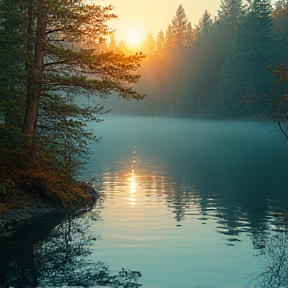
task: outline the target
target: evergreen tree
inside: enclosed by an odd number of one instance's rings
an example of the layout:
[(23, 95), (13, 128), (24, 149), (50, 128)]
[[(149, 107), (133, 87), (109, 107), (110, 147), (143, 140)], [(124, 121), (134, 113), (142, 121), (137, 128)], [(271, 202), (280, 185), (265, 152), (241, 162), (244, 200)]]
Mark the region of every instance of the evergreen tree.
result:
[(172, 48), (173, 46), (174, 48), (174, 38), (172, 26), (173, 25), (169, 24), (166, 30), (165, 35), (165, 46), (166, 50), (168, 50)]
[[(26, 75), (24, 70), (25, 64), (25, 54), (26, 52), (24, 48), (27, 40), (24, 29), (26, 21), (26, 18), (22, 11), (23, 7), (19, 5), (19, 1), (13, 0), (3, 0), (0, 4), (0, 67), (1, 71), (0, 76), (0, 123), (3, 123), (8, 131), (14, 128), (18, 129), (22, 128), (22, 119), (24, 111), (23, 106), (25, 99), (23, 96), (23, 82), (25, 82)], [(5, 129), (3, 125), (1, 129)]]
[[(63, 186), (64, 182), (71, 181), (77, 170), (88, 154), (87, 146), (88, 142), (97, 139), (91, 131), (87, 130), (87, 122), (100, 121), (98, 115), (104, 112), (103, 107), (98, 103), (92, 104), (85, 99), (105, 97), (115, 91), (119, 96), (128, 99), (143, 97), (133, 90), (133, 85), (139, 80), (139, 75), (134, 73), (143, 57), (139, 55), (127, 56), (121, 53), (103, 51), (106, 46), (105, 42), (110, 32), (107, 21), (116, 17), (112, 12), (112, 6), (87, 5), (83, 0), (41, 0), (37, 1), (29, 0), (2, 0), (0, 4), (1, 27), (0, 32), (1, 46), (0, 51), (1, 67), (4, 73), (0, 77), (0, 87), (1, 91), (0, 102), (0, 156), (1, 160), (0, 173), (16, 178), (19, 173), (24, 177), (34, 179), (30, 182), (49, 190), (56, 194), (69, 188)], [(19, 139), (15, 147), (11, 147), (9, 139)], [(11, 134), (17, 128), (17, 135)], [(5, 129), (8, 124), (13, 127)], [(69, 200), (61, 198), (64, 202)]]
[(199, 24), (200, 30), (203, 34), (203, 32), (208, 32), (209, 28), (211, 27), (213, 22), (211, 18), (211, 15), (206, 9), (201, 19)]
[(221, 40), (225, 51), (229, 50), (233, 39), (234, 39), (235, 33), (235, 32), (238, 28), (239, 22), (240, 21), (242, 16), (243, 16), (244, 10), (243, 1), (241, 0), (222, 0), (220, 6), (221, 10), (218, 11), (219, 23), (217, 24), (221, 25), (222, 35)]
[(146, 37), (146, 38), (143, 44), (143, 50), (145, 55), (149, 57), (149, 58), (154, 56), (156, 47), (156, 42), (155, 44), (154, 36), (152, 34), (151, 30), (150, 30)]
[(218, 11), (218, 16), (220, 20), (221, 21), (225, 22), (227, 28), (231, 35), (232, 34), (233, 34), (238, 24), (239, 19), (243, 14), (243, 9), (244, 9), (243, 5), (242, 0), (221, 0), (221, 4), (220, 6), (221, 10)]
[[(271, 92), (272, 86), (272, 79), (266, 66), (272, 65), (276, 63), (276, 55), (275, 50), (276, 44), (271, 33), (272, 21), (271, 16), (271, 6), (269, 1), (252, 0), (247, 8), (246, 14), (242, 21), (233, 41), (230, 50), (222, 67), (219, 84), (219, 95), (227, 114), (236, 116), (240, 114), (256, 112), (255, 108), (253, 108), (252, 102), (254, 95), (263, 95)], [(243, 105), (243, 100), (247, 104)], [(243, 98), (244, 94), (248, 97)]]
[(186, 36), (188, 23), (187, 16), (186, 16), (184, 8), (180, 5), (177, 10), (175, 15), (172, 21), (172, 33), (174, 37), (174, 46), (178, 46), (177, 47), (181, 46), (185, 46), (186, 42)]
[(275, 3), (275, 9), (272, 14), (273, 22), (273, 34), (277, 42), (278, 49), (282, 59), (288, 59), (288, 2), (282, 0)]
[(162, 30), (157, 34), (156, 45), (156, 49), (157, 53), (159, 56), (163, 56), (163, 54), (165, 47), (165, 37), (163, 32)]
[(195, 113), (202, 113), (204, 107), (208, 105), (208, 99), (210, 96), (210, 88), (213, 87), (211, 80), (211, 69), (211, 65), (210, 60), (212, 55), (211, 52), (212, 47), (210, 42), (212, 25), (211, 15), (206, 10), (196, 28), (199, 32), (192, 46), (188, 51), (188, 55), (186, 63), (183, 77), (180, 82), (179, 89), (182, 95), (182, 99), (179, 103), (180, 105), (179, 109), (185, 117), (190, 116)]
[[(29, 10), (28, 6), (28, 19), (35, 14), (37, 26), (36, 26), (34, 47), (33, 52), (28, 46), (28, 51), (31, 60), (27, 66), (28, 76), (26, 113), (25, 115), (23, 132), (31, 137), (36, 132), (37, 124), (41, 124), (37, 132), (39, 136), (45, 135), (42, 128), (49, 129), (49, 137), (54, 134), (56, 145), (51, 145), (56, 153), (58, 159), (60, 150), (55, 148), (62, 146), (62, 150), (67, 150), (62, 157), (62, 162), (71, 166), (71, 155), (67, 159), (67, 154), (84, 155), (86, 151), (82, 150), (86, 145), (87, 139), (94, 140), (92, 133), (82, 133), (86, 121), (95, 121), (94, 113), (102, 110), (79, 107), (71, 102), (71, 95), (75, 97), (78, 95), (90, 97), (94, 95), (99, 96), (103, 94), (109, 94), (111, 90), (118, 92), (121, 97), (138, 97), (137, 93), (128, 85), (123, 83), (135, 83), (139, 77), (128, 72), (137, 68), (137, 57), (126, 57), (122, 54), (108, 53), (103, 53), (104, 38), (108, 33), (108, 28), (105, 22), (115, 16), (110, 13), (112, 7), (105, 7), (86, 5), (82, 6), (78, 3), (64, 2), (59, 1), (56, 6), (54, 2), (47, 2), (43, 0)], [(52, 106), (56, 111), (55, 101), (60, 107), (58, 117), (53, 121), (44, 117), (39, 118), (41, 122), (37, 123), (38, 116), (45, 113), (45, 109), (50, 111)], [(91, 39), (94, 41), (95, 49), (81, 49), (81, 43), (84, 36), (86, 42)], [(32, 23), (28, 22), (28, 31), (32, 30)], [(80, 37), (80, 45), (75, 43)], [(64, 115), (61, 115), (61, 111), (65, 111)], [(65, 102), (68, 107), (65, 109)], [(71, 173), (69, 169), (69, 178)], [(70, 113), (72, 108), (72, 116)]]
[(185, 46), (190, 47), (192, 46), (197, 37), (198, 33), (198, 26), (192, 27), (192, 26), (191, 22), (188, 22), (187, 27), (186, 35), (185, 40)]

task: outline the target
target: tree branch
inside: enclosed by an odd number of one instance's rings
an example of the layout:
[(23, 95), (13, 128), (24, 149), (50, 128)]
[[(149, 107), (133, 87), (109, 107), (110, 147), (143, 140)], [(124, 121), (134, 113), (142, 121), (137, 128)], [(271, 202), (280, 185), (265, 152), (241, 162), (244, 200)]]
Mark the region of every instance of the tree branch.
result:
[(45, 68), (49, 66), (63, 64), (67, 61), (66, 60), (62, 60), (60, 61), (47, 63), (43, 65), (44, 67)]
[(278, 126), (283, 134), (288, 141), (288, 136), (286, 132), (284, 130), (281, 124), (281, 123), (277, 117), (276, 119), (276, 123), (277, 121)]

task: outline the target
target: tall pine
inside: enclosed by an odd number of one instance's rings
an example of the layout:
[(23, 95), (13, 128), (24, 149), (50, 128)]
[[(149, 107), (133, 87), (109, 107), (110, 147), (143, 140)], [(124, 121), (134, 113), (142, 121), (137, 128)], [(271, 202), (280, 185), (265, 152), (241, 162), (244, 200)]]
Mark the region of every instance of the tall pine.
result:
[(277, 56), (275, 51), (276, 43), (272, 36), (272, 29), (271, 6), (270, 1), (264, 0), (254, 0), (249, 2), (245, 15), (242, 20), (233, 40), (231, 47), (222, 66), (219, 83), (219, 98), (221, 99), (222, 107), (226, 114), (232, 116), (240, 116), (249, 113), (257, 113), (257, 105), (253, 105), (256, 95), (266, 95), (270, 93), (272, 88), (272, 79), (271, 74), (267, 67), (275, 63)]

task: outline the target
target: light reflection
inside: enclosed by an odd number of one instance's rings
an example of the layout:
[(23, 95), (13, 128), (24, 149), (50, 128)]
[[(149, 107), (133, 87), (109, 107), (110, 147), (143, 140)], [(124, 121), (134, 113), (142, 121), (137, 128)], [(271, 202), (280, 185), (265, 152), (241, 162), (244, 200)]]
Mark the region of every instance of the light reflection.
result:
[[(107, 181), (103, 187), (107, 194), (110, 192), (114, 195), (114, 193), (124, 193), (123, 202), (119, 199), (118, 202), (122, 208), (121, 204), (133, 207), (140, 204), (144, 198), (156, 198), (158, 203), (160, 198), (162, 201), (167, 202), (167, 210), (173, 213), (178, 223), (197, 211), (201, 210), (201, 197), (199, 197), (197, 189), (191, 185), (190, 181), (186, 181), (184, 178), (179, 181), (173, 177), (165, 177), (165, 167), (149, 167), (149, 169), (143, 169), (142, 164), (137, 155), (138, 154), (135, 146), (134, 146), (128, 159), (125, 161), (129, 166), (110, 173), (110, 179), (107, 178)], [(208, 206), (213, 208), (213, 202)], [(209, 200), (213, 200), (209, 194)]]
[(136, 204), (136, 194), (135, 196), (136, 190), (136, 182), (135, 178), (134, 169), (132, 169), (131, 173), (131, 177), (129, 178), (130, 184), (130, 191), (131, 197), (126, 199), (130, 200), (130, 201), (129, 205), (130, 204), (133, 206), (137, 205)]
[(136, 184), (135, 179), (134, 170), (132, 170), (130, 180), (130, 191), (133, 195), (136, 191)]

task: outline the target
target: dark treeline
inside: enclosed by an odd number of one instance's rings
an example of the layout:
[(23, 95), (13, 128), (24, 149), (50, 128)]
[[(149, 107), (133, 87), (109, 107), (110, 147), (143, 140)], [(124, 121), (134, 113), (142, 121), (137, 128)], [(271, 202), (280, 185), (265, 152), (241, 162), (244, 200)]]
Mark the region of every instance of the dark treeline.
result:
[(261, 113), (278, 120), (286, 118), (287, 106), (287, 71), (288, 47), (288, 6), (287, 1), (279, 1), (273, 6), (269, 0), (253, 0), (245, 2), (241, 0), (222, 0), (218, 14), (213, 20), (206, 10), (198, 24), (192, 26), (186, 16), (184, 9), (180, 4), (175, 16), (165, 32), (160, 31), (155, 40), (150, 32), (144, 43), (143, 49), (147, 57), (140, 69), (141, 78), (136, 87), (140, 91), (148, 95), (143, 102), (133, 105), (134, 113), (147, 115), (165, 115), (181, 117), (205, 117), (230, 118), (250, 116)]

